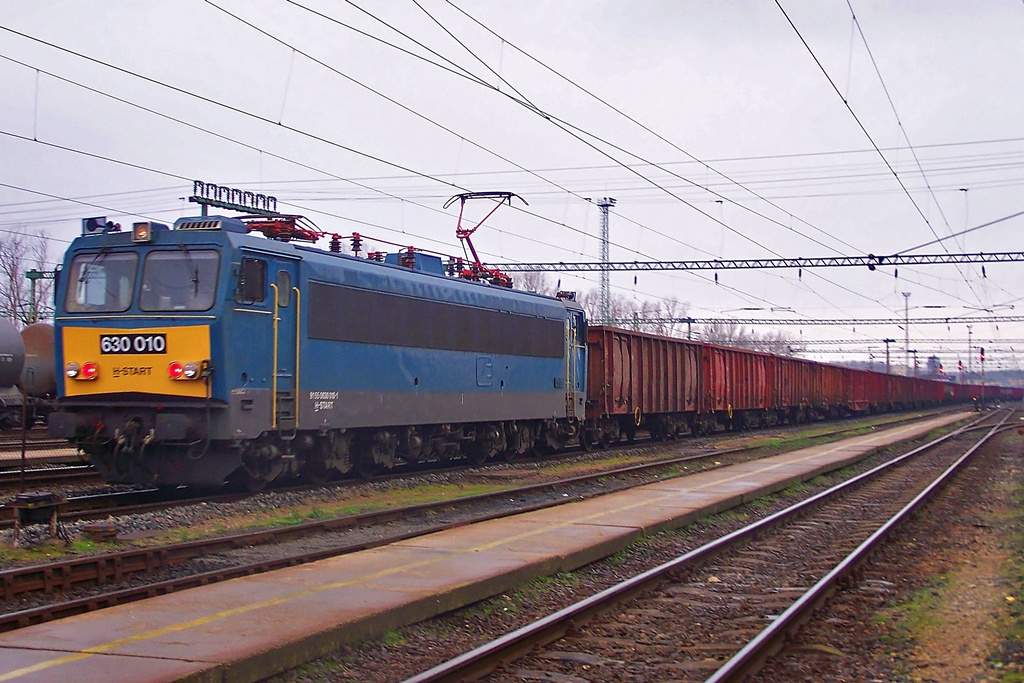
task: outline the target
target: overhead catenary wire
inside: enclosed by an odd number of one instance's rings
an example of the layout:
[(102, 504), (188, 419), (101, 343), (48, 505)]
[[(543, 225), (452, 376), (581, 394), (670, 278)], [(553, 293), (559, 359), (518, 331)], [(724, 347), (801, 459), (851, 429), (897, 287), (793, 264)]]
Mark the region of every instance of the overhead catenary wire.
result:
[[(642, 179), (694, 210), (742, 238), (774, 254), (779, 255), (765, 245), (737, 230), (720, 219), (689, 202), (659, 183), (640, 173), (634, 168), (617, 159), (613, 155), (584, 138), (591, 138), (618, 151), (633, 157), (649, 165), (653, 163), (644, 158), (579, 127), (538, 108), (526, 101), (512, 97), (494, 86), (488, 86), (527, 108), (564, 131), (568, 134)], [(830, 284), (856, 296), (864, 298), (884, 307), (881, 301), (827, 279), (819, 274), (812, 273), (813, 277), (819, 278)], [(756, 211), (747, 209), (769, 221), (795, 232), (827, 248), (832, 248), (814, 239), (793, 230), (791, 226), (787, 226)], [(824, 296), (801, 279), (800, 285), (819, 298), (828, 301)], [(688, 184), (699, 187), (696, 183), (667, 169), (660, 169), (678, 178)], [(366, 13), (393, 30), (399, 31), (371, 13)], [(471, 52), (477, 61), (484, 62), (480, 58)], [(468, 50), (460, 40), (460, 46)], [(355, 4), (350, 0), (346, 0), (351, 4)], [(507, 83), (506, 78), (501, 80)], [(665, 234), (656, 231), (656, 234)], [(288, 0), (294, 4), (294, 0)]]
[(404, 201), (407, 199), (403, 198), (400, 198), (396, 200), (400, 201)]
[[(844, 105), (879, 156), (887, 167), (935, 238), (939, 237), (931, 223), (898, 174), (893, 168), (861, 120), (847, 100), (841, 93), (831, 77), (789, 15), (783, 7), (780, 0), (774, 0), (777, 6), (832, 88), (842, 101)], [(961, 273), (966, 284), (979, 303), (983, 303), (968, 278)], [(942, 248), (946, 249), (944, 243)]]
[[(485, 30), (526, 57), (639, 127), (656, 138), (700, 165), (725, 179), (730, 183), (748, 192), (756, 198), (765, 201), (778, 210), (851, 249), (858, 250), (854, 246), (786, 210), (750, 189), (684, 149), (582, 85), (571, 79), (502, 36), (457, 5), (451, 0), (446, 0), (448, 4)], [(763, 218), (767, 217), (752, 209), (721, 196), (724, 201), (728, 201)], [(657, 168), (665, 168), (666, 164), (657, 164)], [(772, 221), (783, 227), (787, 227), (776, 221)]]
[[(83, 54), (78, 52), (6, 27), (0, 26), (4, 30), (97, 64), (169, 89), (174, 91), (255, 119), (263, 122), (272, 124), (325, 143), (362, 155), (372, 160), (377, 161), (430, 180), (438, 180), (429, 174), (412, 170), (401, 165), (385, 161), (379, 158), (315, 135), (294, 127), (276, 123), (267, 118), (224, 103), (219, 102), (210, 98), (192, 93), (184, 89)], [(573, 229), (579, 232), (579, 230), (545, 217), (538, 216), (544, 220)], [(438, 181), (458, 189), (466, 189), (454, 184)], [(863, 295), (848, 289), (856, 295)], [(754, 296), (756, 300), (764, 300)], [(628, 251), (638, 252), (627, 248)]]
[[(743, 233), (676, 194), (659, 183), (645, 176), (596, 145), (587, 138), (591, 138), (618, 151), (650, 164), (652, 163), (640, 156), (632, 153), (598, 136), (537, 108), (528, 102), (513, 96), (490, 84), (485, 84), (489, 89), (493, 90), (532, 111), (600, 154), (691, 208), (729, 231), (776, 256), (780, 255), (765, 245)], [(434, 54), (437, 53), (380, 18), (360, 7), (350, 0), (345, 1), (385, 26)], [(287, 0), (290, 4), (306, 10), (346, 28), (353, 28), (347, 24), (292, 0)], [(830, 284), (859, 297), (866, 298), (883, 307), (883, 303), (862, 293), (830, 281), (826, 280)], [(792, 231), (792, 228), (755, 211), (759, 215), (766, 219)], [(677, 177), (687, 183), (697, 185), (687, 179), (666, 169), (659, 169)], [(678, 243), (678, 239), (658, 231), (652, 231)], [(812, 289), (805, 283), (800, 283), (817, 296), (824, 299), (820, 293)], [(374, 39), (388, 46), (397, 47), (375, 36)], [(480, 79), (474, 76), (470, 79), (476, 83), (481, 83)], [(436, 64), (429, 60), (425, 60), (430, 64)], [(816, 241), (812, 238), (802, 235), (806, 238)], [(814, 277), (823, 277), (815, 273)], [(367, 35), (362, 30), (360, 34)], [(470, 76), (471, 72), (465, 71)]]

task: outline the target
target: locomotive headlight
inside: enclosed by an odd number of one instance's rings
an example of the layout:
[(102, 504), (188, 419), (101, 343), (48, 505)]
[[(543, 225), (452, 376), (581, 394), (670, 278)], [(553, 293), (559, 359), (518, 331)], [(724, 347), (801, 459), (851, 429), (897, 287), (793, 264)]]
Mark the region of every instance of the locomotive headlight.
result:
[(180, 362), (174, 361), (169, 364), (168, 369), (168, 374), (170, 378), (175, 380), (181, 378), (184, 372), (184, 366)]
[(168, 365), (168, 376), (173, 380), (197, 380), (200, 376), (200, 367), (198, 363), (194, 362), (180, 363), (182, 362), (174, 361)]
[(98, 374), (98, 367), (96, 363), (92, 362), (87, 362), (82, 365), (78, 379), (87, 380), (92, 380), (96, 378)]
[(76, 379), (79, 375), (81, 370), (80, 366), (74, 362), (69, 362), (66, 366), (65, 372), (67, 377), (72, 379)]

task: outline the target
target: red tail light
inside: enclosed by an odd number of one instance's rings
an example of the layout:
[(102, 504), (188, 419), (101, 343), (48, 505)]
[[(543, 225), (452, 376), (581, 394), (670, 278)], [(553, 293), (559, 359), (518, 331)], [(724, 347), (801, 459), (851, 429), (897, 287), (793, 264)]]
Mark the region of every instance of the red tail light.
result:
[(98, 367), (96, 363), (92, 362), (87, 362), (82, 365), (81, 369), (80, 378), (86, 380), (91, 380), (96, 378), (98, 374)]
[(171, 379), (177, 379), (181, 378), (184, 372), (184, 366), (180, 362), (174, 361), (169, 364), (168, 369), (168, 374)]

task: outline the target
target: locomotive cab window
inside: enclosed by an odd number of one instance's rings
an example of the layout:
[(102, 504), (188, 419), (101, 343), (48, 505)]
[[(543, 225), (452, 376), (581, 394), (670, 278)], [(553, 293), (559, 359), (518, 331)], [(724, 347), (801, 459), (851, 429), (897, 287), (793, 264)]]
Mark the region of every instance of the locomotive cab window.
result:
[(138, 263), (138, 257), (135, 253), (101, 251), (97, 253), (80, 254), (74, 257), (69, 269), (69, 279), (65, 301), (65, 310), (70, 313), (91, 312), (122, 312), (130, 308)]
[(243, 258), (239, 267), (236, 294), (236, 300), (241, 303), (262, 303), (265, 299), (266, 277), (266, 262), (258, 259), (250, 258)]
[(288, 307), (290, 303), (291, 293), (291, 282), (289, 272), (282, 270), (277, 272), (276, 280), (278, 303), (279, 307)]
[(188, 311), (207, 311), (214, 305), (220, 260), (219, 252), (211, 249), (189, 249), (183, 245), (176, 251), (152, 251), (145, 257), (142, 276), (142, 287), (138, 304), (142, 310), (151, 312)]

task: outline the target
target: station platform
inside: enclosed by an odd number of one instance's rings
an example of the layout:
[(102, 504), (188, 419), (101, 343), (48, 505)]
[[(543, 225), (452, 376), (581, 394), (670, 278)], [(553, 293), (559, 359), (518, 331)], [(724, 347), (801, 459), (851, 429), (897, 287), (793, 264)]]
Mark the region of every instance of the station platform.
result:
[(360, 641), (506, 591), (540, 576), (576, 568), (619, 551), (644, 534), (682, 526), (705, 516), (856, 462), (880, 448), (911, 439), (970, 416), (969, 412), (948, 414), (854, 438), (673, 479), (583, 501), (444, 531), (357, 553), (136, 602), (0, 635), (0, 681), (49, 682), (56, 680), (84, 682), (255, 681), (331, 651), (343, 643)]

